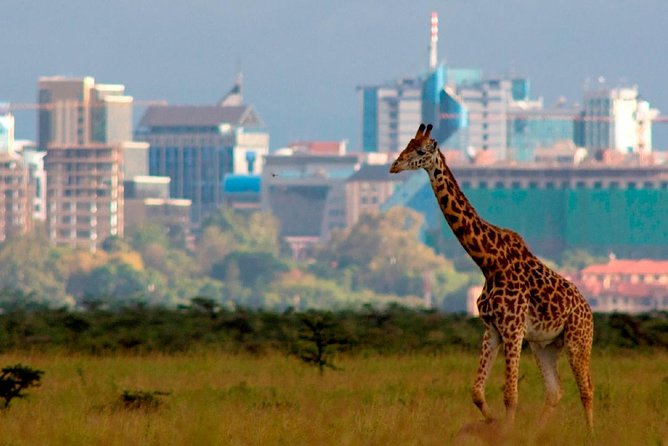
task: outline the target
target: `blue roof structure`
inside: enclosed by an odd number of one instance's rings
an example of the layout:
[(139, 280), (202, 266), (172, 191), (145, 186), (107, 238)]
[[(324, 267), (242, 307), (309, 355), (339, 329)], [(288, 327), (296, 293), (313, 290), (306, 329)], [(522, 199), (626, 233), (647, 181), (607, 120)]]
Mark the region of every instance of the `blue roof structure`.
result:
[(224, 177), (223, 184), (223, 192), (227, 194), (232, 193), (255, 193), (259, 194), (261, 189), (261, 177), (258, 175), (229, 174)]

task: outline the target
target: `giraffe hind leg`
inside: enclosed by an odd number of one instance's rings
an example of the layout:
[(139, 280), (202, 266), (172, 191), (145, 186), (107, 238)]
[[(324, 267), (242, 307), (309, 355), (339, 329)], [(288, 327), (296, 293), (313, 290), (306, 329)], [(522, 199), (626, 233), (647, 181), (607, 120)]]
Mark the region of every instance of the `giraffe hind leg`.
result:
[(557, 367), (558, 356), (563, 346), (559, 340), (543, 347), (538, 343), (530, 342), (530, 346), (535, 357), (543, 379), (544, 384), (545, 398), (544, 406), (540, 418), (540, 425), (543, 426), (546, 424), (562, 397), (563, 393)]
[(590, 365), (593, 334), (593, 325), (589, 312), (589, 321), (580, 322), (580, 326), (574, 329), (567, 328), (565, 335), (565, 342), (567, 349), (569, 363), (574, 374), (576, 382), (579, 388), (580, 398), (584, 409), (587, 425), (590, 431), (593, 430), (593, 388), (590, 371)]

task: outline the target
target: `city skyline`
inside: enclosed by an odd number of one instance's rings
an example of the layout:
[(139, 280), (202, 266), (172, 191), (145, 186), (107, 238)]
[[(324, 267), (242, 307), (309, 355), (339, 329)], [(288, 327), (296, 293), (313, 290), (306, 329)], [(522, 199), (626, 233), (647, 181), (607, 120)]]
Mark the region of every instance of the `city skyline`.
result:
[[(503, 3), (450, 1), (446, 2), (418, 1), (409, 8), (399, 1), (384, 2), (382, 9), (371, 2), (320, 4), (297, 0), (279, 4), (256, 0), (233, 5), (204, 0), (190, 5), (169, 1), (116, 2), (88, 7), (89, 2), (73, 0), (58, 4), (35, 4), (7, 5), (7, 19), (0, 32), (5, 42), (13, 42), (5, 51), (12, 68), (1, 73), (0, 102), (36, 102), (35, 82), (41, 75), (93, 76), (102, 82), (123, 83), (135, 99), (165, 99), (171, 104), (214, 104), (229, 88), (238, 70), (244, 72), (246, 101), (254, 106), (269, 130), (272, 150), (303, 139), (348, 139), (352, 150), (358, 149), (360, 113), (355, 87), (414, 76), (427, 71), (430, 13), (437, 11), (440, 23), (438, 58), (452, 66), (480, 68), (487, 75), (519, 74), (530, 78), (535, 96), (543, 96), (547, 105), (566, 95), (569, 102), (580, 101), (584, 82), (606, 76), (609, 86), (639, 84), (641, 94), (658, 110), (668, 110), (668, 96), (661, 74), (666, 72), (668, 61), (652, 57), (668, 49), (665, 40), (660, 38), (662, 17), (668, 12), (668, 4), (657, 0), (643, 0), (635, 3), (567, 0), (555, 5), (512, 0)], [(16, 112), (17, 138), (36, 139), (36, 112), (32, 110)], [(664, 150), (668, 145), (666, 126), (656, 126), (654, 147)], [(143, 111), (135, 110), (135, 123)]]

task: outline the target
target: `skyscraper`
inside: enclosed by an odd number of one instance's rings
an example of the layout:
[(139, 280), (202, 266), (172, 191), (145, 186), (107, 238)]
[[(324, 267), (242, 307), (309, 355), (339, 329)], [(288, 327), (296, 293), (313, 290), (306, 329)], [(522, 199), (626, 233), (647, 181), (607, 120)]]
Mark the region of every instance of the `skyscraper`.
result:
[[(108, 236), (122, 237), (124, 231), (123, 208), (123, 149), (132, 140), (132, 97), (125, 95), (125, 86), (118, 84), (96, 84), (94, 78), (43, 77), (38, 80), (38, 98), (40, 106), (38, 118), (38, 149), (47, 151), (44, 162), (46, 172), (47, 228), (50, 239), (55, 244), (96, 250)], [(147, 165), (145, 160), (139, 164)]]
[(132, 140), (132, 113), (133, 97), (124, 95), (125, 87), (119, 84), (96, 84), (94, 78), (90, 77), (75, 78), (55, 76), (55, 77), (41, 77), (38, 82), (38, 100), (40, 107), (38, 117), (38, 147), (44, 150), (51, 144), (65, 145), (98, 143), (111, 144)]

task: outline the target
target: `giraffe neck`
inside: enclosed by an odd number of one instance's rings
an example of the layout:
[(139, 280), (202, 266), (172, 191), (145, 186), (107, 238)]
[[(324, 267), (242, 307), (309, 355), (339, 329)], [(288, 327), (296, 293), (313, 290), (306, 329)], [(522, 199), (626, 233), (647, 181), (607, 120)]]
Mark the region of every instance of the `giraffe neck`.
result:
[(485, 275), (490, 271), (500, 267), (503, 261), (502, 256), (505, 249), (499, 248), (507, 236), (502, 229), (487, 222), (480, 217), (462, 191), (439, 150), (437, 161), (431, 169), (426, 169), (429, 175), (432, 187), (439, 205), (448, 224), (464, 249), (479, 267)]

